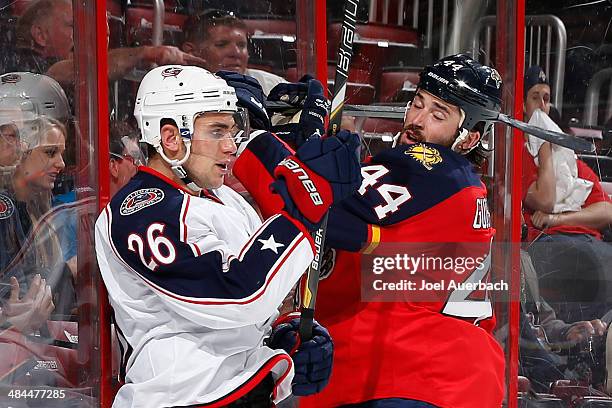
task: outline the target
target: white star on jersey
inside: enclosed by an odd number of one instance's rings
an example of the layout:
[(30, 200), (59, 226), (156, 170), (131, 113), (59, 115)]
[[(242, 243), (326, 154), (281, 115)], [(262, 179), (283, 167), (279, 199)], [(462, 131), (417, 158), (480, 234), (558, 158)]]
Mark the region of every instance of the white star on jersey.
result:
[(275, 242), (273, 235), (269, 235), (271, 236), (266, 240), (262, 239), (258, 239), (258, 241), (263, 244), (262, 245), (261, 250), (269, 249), (273, 251), (276, 254), (278, 254), (278, 248), (285, 246), (283, 245), (285, 244)]

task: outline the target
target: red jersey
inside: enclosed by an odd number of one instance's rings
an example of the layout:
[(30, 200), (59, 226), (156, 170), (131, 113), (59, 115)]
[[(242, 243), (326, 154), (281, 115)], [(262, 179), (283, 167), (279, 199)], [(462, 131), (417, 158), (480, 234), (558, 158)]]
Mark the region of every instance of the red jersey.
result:
[[(333, 268), (320, 283), (315, 314), (318, 321), (330, 331), (335, 345), (333, 370), (329, 385), (320, 393), (300, 400), (300, 407), (330, 407), (384, 398), (402, 398), (420, 400), (442, 407), (501, 407), (504, 391), (504, 353), (490, 333), (494, 325), (490, 299), (485, 291), (449, 289), (441, 291), (442, 296), (416, 301), (411, 293), (397, 292), (390, 299), (366, 289), (376, 278), (370, 271), (374, 255), (390, 255), (405, 248), (424, 248), (418, 256), (422, 258), (453, 254), (456, 260), (468, 256), (483, 259), (482, 265), (460, 272), (443, 268), (421, 269), (413, 275), (418, 281), (450, 287), (449, 282), (487, 282), (489, 255), (493, 234), (486, 202), (486, 190), (470, 163), (463, 157), (440, 145), (418, 144), (390, 149), (376, 156), (362, 170), (364, 181), (359, 191), (331, 209), (328, 223), (327, 244), (337, 249)], [(273, 165), (253, 163), (254, 158), (271, 157), (271, 146), (259, 143), (252, 146), (243, 163), (237, 162), (237, 176), (249, 191), (257, 190), (257, 180), (261, 180)], [(274, 210), (263, 202), (261, 206), (264, 213)]]
[[(605, 193), (597, 176), (589, 166), (581, 160), (577, 159), (577, 177), (593, 182), (593, 186), (591, 192), (584, 203), (581, 208), (585, 208), (595, 203), (605, 201), (610, 201), (609, 196)], [(534, 159), (525, 147), (523, 150), (523, 170), (522, 185), (523, 203), (530, 185), (537, 180), (538, 167), (535, 163)], [(586, 234), (591, 235), (601, 240), (602, 236), (600, 231), (589, 227), (566, 225), (560, 225), (550, 228), (546, 228), (543, 232), (548, 235), (561, 233), (580, 234)], [(535, 212), (528, 208), (524, 208), (524, 215), (525, 221), (528, 227), (528, 241), (530, 242), (537, 238), (543, 231), (535, 228), (531, 220), (531, 215)]]

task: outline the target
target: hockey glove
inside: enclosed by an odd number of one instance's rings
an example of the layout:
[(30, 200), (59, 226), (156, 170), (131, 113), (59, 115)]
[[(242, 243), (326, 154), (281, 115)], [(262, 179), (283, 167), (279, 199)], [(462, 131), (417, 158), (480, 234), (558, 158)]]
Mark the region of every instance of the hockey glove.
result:
[(324, 95), (323, 85), (317, 80), (306, 74), (298, 83), (282, 83), (275, 86), (271, 91), (268, 97), (269, 101), (280, 101), (288, 103), (294, 108), (289, 114), (278, 114), (273, 116), (272, 132), (297, 149), (313, 134), (321, 136), (325, 135), (325, 123), (330, 104)]
[(360, 185), (362, 180), (359, 162), (355, 152), (360, 143), (357, 135), (344, 130), (335, 136), (326, 138), (312, 137), (294, 154), (287, 157), (274, 169), (274, 174), (277, 179), (272, 185), (273, 190), (280, 194), (285, 204), (285, 211), (305, 225), (308, 229), (313, 230), (317, 228), (329, 206), (353, 193)]
[(215, 74), (225, 80), (227, 84), (235, 89), (238, 101), (238, 105), (248, 110), (251, 129), (264, 130), (270, 130), (271, 125), (269, 117), (265, 107), (266, 98), (261, 86), (258, 81), (254, 78), (231, 71), (219, 71)]
[(313, 338), (307, 342), (301, 343), (299, 333), (299, 318), (295, 318), (287, 322), (282, 323), (275, 327), (269, 340), (269, 347), (276, 349), (281, 348), (291, 355), (294, 365), (295, 374), (292, 384), (293, 394), (297, 396), (308, 396), (322, 391), (329, 381), (331, 373), (333, 358), (333, 343), (329, 332), (315, 321), (313, 328)]

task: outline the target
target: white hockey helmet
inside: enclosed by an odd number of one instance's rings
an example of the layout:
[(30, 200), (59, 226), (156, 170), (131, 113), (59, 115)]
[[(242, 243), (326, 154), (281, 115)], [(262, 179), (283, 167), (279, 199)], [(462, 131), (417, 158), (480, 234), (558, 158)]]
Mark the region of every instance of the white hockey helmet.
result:
[(19, 119), (27, 121), (36, 119), (40, 116), (47, 116), (65, 123), (70, 116), (70, 109), (66, 95), (57, 81), (45, 75), (28, 72), (14, 72), (0, 75), (0, 124), (11, 123), (17, 111), (21, 114)]
[(65, 124), (71, 115), (68, 100), (63, 90), (57, 81), (45, 75), (28, 72), (14, 72), (0, 75), (0, 126), (14, 126), (21, 144), (22, 149), (30, 150), (38, 146), (40, 142), (40, 131), (45, 118), (50, 118)]
[(178, 127), (183, 138), (190, 140), (194, 130), (194, 120), (198, 114), (206, 112), (238, 112), (237, 100), (234, 88), (228, 86), (226, 82), (203, 68), (192, 66), (168, 65), (155, 68), (148, 72), (143, 79), (139, 87), (136, 100), (134, 114), (141, 132), (141, 141), (152, 145), (159, 151), (161, 143), (160, 131), (162, 119), (172, 119)]

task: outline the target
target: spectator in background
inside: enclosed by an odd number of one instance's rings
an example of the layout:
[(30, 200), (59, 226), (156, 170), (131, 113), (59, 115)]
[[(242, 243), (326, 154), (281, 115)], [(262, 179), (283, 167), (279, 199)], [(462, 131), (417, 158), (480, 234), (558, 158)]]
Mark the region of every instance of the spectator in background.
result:
[(144, 165), (145, 161), (142, 153), (138, 145), (138, 137), (135, 130), (125, 122), (116, 122), (111, 122), (110, 133), (110, 144), (109, 148), (110, 154), (110, 160), (109, 164), (110, 172), (110, 192), (111, 198), (118, 191), (136, 174), (138, 167)]
[(262, 70), (248, 68), (248, 61), (249, 57), (247, 45), (248, 35), (246, 24), (233, 13), (219, 9), (210, 9), (198, 15), (190, 16), (184, 27), (185, 38), (182, 47), (183, 51), (187, 52), (205, 61), (201, 66), (212, 72), (223, 70), (236, 72), (253, 77), (260, 83), (266, 96), (274, 86), (285, 81), (282, 77)]
[[(75, 77), (72, 55), (73, 45), (73, 13), (71, 0), (38, 0), (29, 5), (17, 22), (17, 50), (14, 56), (6, 61), (3, 72), (16, 71), (28, 71), (47, 74), (63, 85), (74, 83)], [(203, 64), (200, 59), (184, 52), (173, 46), (143, 46), (139, 47), (110, 49), (108, 53), (109, 62), (108, 67), (110, 80), (116, 80), (122, 78), (138, 66), (143, 65), (147, 67), (151, 64), (177, 64), (186, 65)]]
[(18, 242), (8, 242), (9, 237), (3, 236), (2, 248), (4, 252), (12, 245), (18, 245), (18, 250), (11, 260), (7, 257), (3, 272), (3, 281), (15, 276), (24, 293), (30, 290), (26, 282), (31, 282), (38, 274), (50, 285), (54, 296), (53, 301), (57, 307), (57, 313), (68, 314), (74, 306), (75, 300), (70, 270), (64, 259), (59, 236), (53, 220), (55, 213), (51, 211), (52, 191), (55, 181), (64, 168), (63, 154), (65, 149), (66, 130), (63, 124), (53, 118), (42, 116), (29, 122), (31, 131), (20, 132), (23, 146), (23, 153), (15, 171), (12, 183), (3, 193), (8, 213), (3, 221), (3, 229), (8, 230), (8, 225), (20, 227), (24, 234), (17, 238)]
[[(39, 274), (50, 283), (55, 293), (61, 291), (58, 286), (69, 282), (71, 288), (71, 279), (64, 279), (64, 275), (68, 276), (59, 231), (54, 225), (64, 225), (65, 223), (50, 224), (55, 214), (48, 213), (52, 206), (52, 190), (59, 174), (63, 171), (65, 164), (62, 156), (65, 150), (66, 136), (65, 122), (69, 117), (68, 102), (62, 89), (57, 82), (43, 75), (24, 72), (0, 75), (0, 117), (2, 121), (1, 131), (11, 131), (10, 143), (2, 143), (10, 148), (4, 168), (8, 173), (2, 184), (2, 208), (0, 240), (0, 266), (2, 270), (2, 280), (7, 282), (11, 276), (15, 277), (23, 295), (29, 291), (28, 283), (32, 281), (34, 275)], [(72, 305), (72, 294), (68, 294), (61, 310), (63, 312)], [(17, 161), (8, 163), (8, 155)]]
[[(523, 155), (523, 202), (528, 230), (528, 242), (536, 242), (528, 248), (538, 275), (543, 292), (562, 320), (568, 321), (591, 320), (602, 316), (610, 307), (609, 301), (612, 293), (612, 274), (607, 266), (612, 260), (612, 244), (602, 241), (601, 231), (612, 224), (612, 204), (602, 188), (598, 177), (587, 165), (572, 154), (563, 161), (554, 158), (562, 153), (561, 149), (546, 142), (536, 149), (527, 142)], [(550, 88), (546, 76), (540, 67), (529, 67), (525, 77), (525, 105), (526, 119), (532, 119), (538, 109), (547, 115), (550, 111)], [(584, 196), (574, 208), (568, 209), (561, 200), (559, 186), (570, 182), (561, 170), (561, 164), (575, 167), (577, 175), (576, 183), (586, 186)]]
[(20, 71), (28, 71), (38, 73), (44, 73), (55, 63), (62, 60), (71, 58), (73, 49), (73, 21), (71, 0), (40, 0), (31, 4), (17, 21), (16, 34), (16, 52), (5, 54), (5, 66), (3, 72)]

